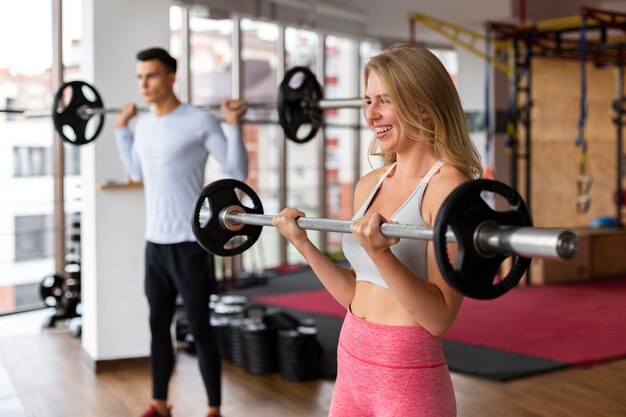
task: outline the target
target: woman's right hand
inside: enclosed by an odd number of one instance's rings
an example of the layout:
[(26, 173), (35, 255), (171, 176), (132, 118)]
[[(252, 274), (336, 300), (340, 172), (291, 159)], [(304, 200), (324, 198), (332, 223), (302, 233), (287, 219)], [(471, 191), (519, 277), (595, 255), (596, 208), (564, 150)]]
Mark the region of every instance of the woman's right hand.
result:
[(305, 213), (299, 210), (292, 208), (284, 208), (279, 214), (275, 215), (272, 221), (273, 226), (289, 241), (295, 246), (308, 241), (308, 236), (305, 230), (301, 228), (297, 225), (296, 220), (301, 217), (305, 217)]

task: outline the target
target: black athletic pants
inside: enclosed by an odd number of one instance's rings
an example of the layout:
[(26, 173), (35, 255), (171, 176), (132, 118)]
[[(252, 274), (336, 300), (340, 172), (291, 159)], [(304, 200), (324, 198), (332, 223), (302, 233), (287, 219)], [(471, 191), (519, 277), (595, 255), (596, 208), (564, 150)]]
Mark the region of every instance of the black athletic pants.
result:
[(151, 349), (151, 366), (153, 399), (167, 399), (168, 385), (174, 366), (174, 351), (171, 333), (171, 327), (176, 308), (176, 298), (180, 293), (188, 320), (189, 330), (194, 338), (199, 366), (209, 401), (209, 406), (221, 406), (221, 364), (216, 336), (210, 323), (210, 312), (209, 308), (210, 294), (215, 291), (216, 282), (214, 272), (213, 256), (207, 253), (196, 242), (187, 242), (172, 244), (157, 244), (147, 241), (145, 255), (145, 292), (150, 307)]

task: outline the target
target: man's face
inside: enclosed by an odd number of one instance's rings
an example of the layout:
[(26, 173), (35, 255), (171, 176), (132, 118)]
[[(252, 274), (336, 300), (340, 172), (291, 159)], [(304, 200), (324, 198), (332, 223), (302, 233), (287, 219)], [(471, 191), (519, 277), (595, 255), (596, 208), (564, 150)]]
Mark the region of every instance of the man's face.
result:
[(158, 103), (173, 96), (173, 86), (175, 79), (175, 73), (169, 71), (157, 60), (150, 60), (148, 61), (139, 61), (137, 64), (137, 77), (139, 90), (145, 102), (150, 103)]

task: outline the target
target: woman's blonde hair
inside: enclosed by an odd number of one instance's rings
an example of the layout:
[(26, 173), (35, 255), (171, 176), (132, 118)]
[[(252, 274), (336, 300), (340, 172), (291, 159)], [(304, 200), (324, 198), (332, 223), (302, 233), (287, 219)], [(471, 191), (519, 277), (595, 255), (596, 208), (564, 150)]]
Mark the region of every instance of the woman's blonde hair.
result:
[[(371, 73), (375, 73), (386, 90), (396, 111), (396, 115), (403, 130), (410, 139), (424, 143), (436, 157), (459, 170), (469, 178), (479, 178), (482, 174), (482, 168), (478, 151), (470, 139), (467, 121), (456, 89), (448, 72), (438, 58), (427, 49), (413, 44), (396, 44), (370, 59), (364, 69), (365, 88)], [(380, 152), (375, 138), (370, 145), (369, 154), (382, 157), (385, 165), (393, 163), (396, 159), (396, 154)]]

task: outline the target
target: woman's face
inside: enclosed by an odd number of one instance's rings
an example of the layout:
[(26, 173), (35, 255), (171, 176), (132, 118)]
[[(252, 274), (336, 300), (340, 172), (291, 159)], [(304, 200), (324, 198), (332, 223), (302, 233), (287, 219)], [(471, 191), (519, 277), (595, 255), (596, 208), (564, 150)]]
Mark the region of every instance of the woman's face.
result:
[(367, 123), (374, 132), (380, 148), (381, 152), (397, 152), (402, 135), (401, 129), (394, 105), (390, 102), (390, 98), (380, 81), (376, 73), (371, 72), (368, 77), (365, 95), (365, 115)]

